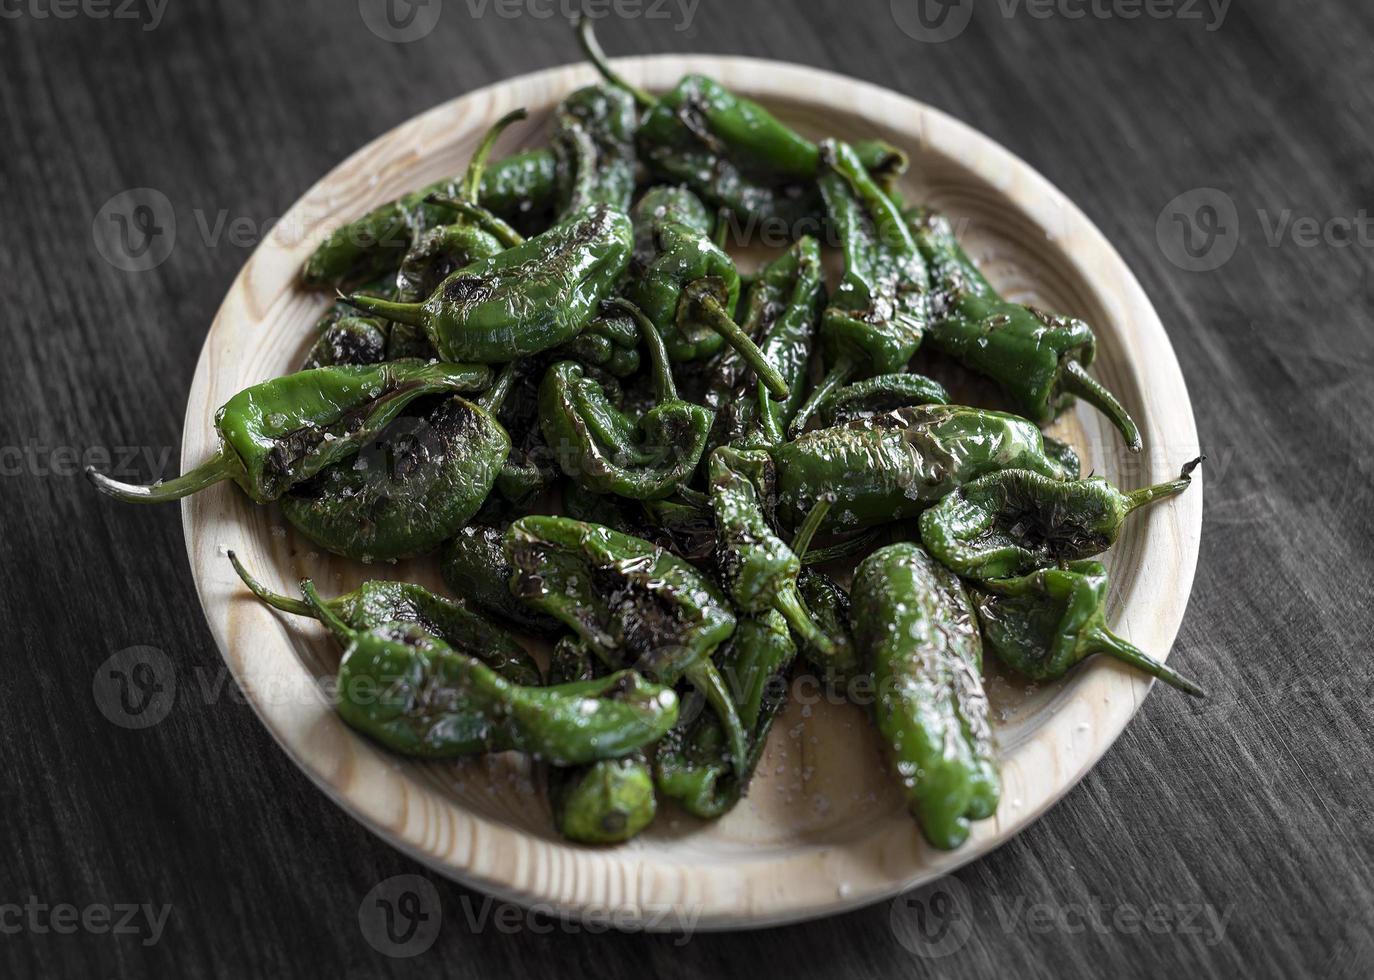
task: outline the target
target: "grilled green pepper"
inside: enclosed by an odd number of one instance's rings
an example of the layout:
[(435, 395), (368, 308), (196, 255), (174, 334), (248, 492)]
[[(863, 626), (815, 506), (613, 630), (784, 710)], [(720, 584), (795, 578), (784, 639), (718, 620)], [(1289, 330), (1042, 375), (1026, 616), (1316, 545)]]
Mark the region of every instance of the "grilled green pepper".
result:
[(606, 397), (599, 382), (587, 376), (582, 364), (570, 361), (555, 363), (546, 373), (540, 389), (540, 423), (546, 441), (568, 478), (597, 493), (613, 493), (634, 499), (649, 499), (667, 496), (693, 473), (699, 462), (714, 418), (709, 410), (679, 399), (664, 346), (653, 323), (629, 303), (613, 300), (639, 321), (639, 332), (649, 352), (657, 404), (637, 420), (614, 408)]
[[(863, 673), (864, 669), (850, 629), (850, 601), (848, 593), (831, 577), (813, 568), (804, 566), (798, 578), (798, 593), (810, 617), (824, 635), (839, 638), (831, 650), (824, 650), (803, 641), (800, 649), (806, 660), (819, 671), (827, 684), (833, 687), (845, 685)], [(804, 562), (808, 555), (801, 555)]]
[(830, 220), (843, 244), (845, 271), (822, 316), (820, 334), (829, 367), (825, 377), (792, 421), (791, 432), (803, 431), (811, 414), (829, 399), (833, 392), (852, 378), (903, 372), (921, 343), (929, 317), (928, 275), (920, 251), (896, 206), (871, 177), (849, 145), (829, 139), (821, 144), (824, 166), (819, 182)]
[(1040, 431), (1033, 423), (1013, 415), (965, 407), (933, 404), (906, 408), (827, 429), (811, 431), (771, 451), (777, 467), (778, 513), (783, 523), (796, 527), (823, 494), (835, 497), (825, 528), (854, 529), (914, 518), (959, 485), (994, 471), (1012, 468), (1030, 469), (1052, 479), (1062, 478), (1062, 468), (1045, 454)]
[[(302, 284), (316, 288), (344, 288), (396, 270), (423, 232), (448, 222), (449, 210), (426, 200), (434, 196), (458, 196), (461, 192), (465, 175), (458, 175), (432, 184), (380, 206), (360, 218), (335, 230), (319, 245), (302, 270)], [(483, 174), (477, 201), (496, 215), (519, 222), (526, 227), (542, 227), (551, 213), (557, 192), (556, 159), (551, 149), (538, 149), (515, 154), (492, 165)]]
[(443, 548), (441, 559), (441, 574), (446, 585), (458, 596), (484, 612), (537, 636), (552, 638), (563, 632), (563, 626), (558, 620), (531, 607), (514, 596), (509, 585), (512, 569), (506, 557), (503, 544), (504, 530), (499, 528), (474, 524), (462, 528)]
[(454, 395), (424, 414), (404, 414), (393, 421), (353, 458), (328, 467), (310, 479), (296, 484), (278, 500), (285, 518), (308, 538), (333, 553), (364, 561), (391, 560), (419, 555), (438, 547), (472, 518), (483, 505), (506, 464), (511, 448), (511, 438), (492, 414), (508, 387), (511, 366), (477, 404)]
[[(527, 651), (510, 635), (460, 603), (435, 594), (418, 585), (401, 582), (374, 580), (362, 583), (357, 589), (329, 600), (324, 604), (354, 630), (367, 630), (393, 623), (412, 623), (462, 653), (475, 657), (505, 679), (517, 685), (536, 687), (543, 684), (539, 669)], [(314, 607), (306, 602), (268, 590), (249, 573), (231, 550), (227, 556), (243, 582), (261, 600), (274, 608), (296, 615), (318, 618)]]
[(987, 281), (959, 243), (949, 222), (943, 216), (917, 209), (906, 213), (930, 270), (932, 313), (928, 331), (932, 345), (972, 370), (997, 382), (1010, 398), (1015, 412), (1046, 425), (1077, 396), (1100, 410), (1121, 433), (1132, 453), (1143, 447), (1138, 429), (1119, 400), (1085, 371), (1094, 358), (1096, 341), (1090, 326), (1080, 320), (1005, 301)]
[(717, 413), (710, 446), (729, 444), (752, 448), (769, 443), (768, 431), (784, 431), (805, 396), (808, 363), (825, 292), (819, 245), (815, 238), (804, 236), (776, 260), (764, 267), (753, 280), (746, 298), (746, 313), (740, 328), (757, 343), (765, 359), (776, 368), (789, 387), (786, 397), (769, 400), (772, 417), (770, 426), (761, 417), (755, 378), (732, 347), (723, 351), (712, 365), (705, 392), (705, 404)]
[(970, 821), (987, 818), (995, 811), (1000, 793), (986, 698), (981, 679), (981, 644), (973, 606), (957, 577), (930, 558), (917, 544), (903, 543), (881, 548), (857, 567), (852, 590), (854, 639), (872, 672), (876, 691), (874, 715), (893, 767), (903, 786), (909, 809), (934, 847), (955, 849), (968, 837)]
[[(651, 823), (656, 813), (656, 800), (653, 774), (643, 750), (615, 759), (601, 760), (584, 766), (568, 767), (550, 767), (548, 777), (549, 794), (556, 826), (565, 837), (582, 843), (607, 844), (628, 841)], [(598, 674), (591, 654), (580, 640), (565, 636), (556, 646), (551, 660), (550, 681), (554, 684), (593, 680)]]
[(691, 725), (674, 727), (655, 748), (654, 781), (664, 795), (679, 802), (691, 815), (714, 820), (730, 810), (741, 798), (759, 763), (771, 725), (785, 702), (786, 674), (797, 652), (786, 620), (777, 611), (771, 610), (741, 617), (717, 664), (734, 695), (738, 714), (747, 734), (748, 754), (738, 765), (731, 756), (725, 733), (716, 715), (703, 713)]
[(505, 535), (506, 555), (513, 569), (510, 591), (523, 601), (555, 617), (573, 630), (609, 668), (631, 666), (666, 684), (685, 678), (701, 691), (722, 722), (735, 760), (747, 758), (747, 740), (730, 694), (711, 659), (712, 652), (733, 633), (736, 620), (720, 590), (685, 561), (647, 541), (606, 528), (559, 517), (531, 516), (512, 522)]
[(636, 320), (627, 313), (602, 311), (590, 321), (581, 333), (555, 350), (554, 354), (564, 359), (577, 360), (588, 366), (597, 368), (616, 378), (625, 378), (638, 372), (641, 364), (639, 351), (640, 333)]
[[(717, 530), (717, 549), (721, 575), (737, 608), (757, 615), (775, 609), (804, 641), (830, 656), (836, 656), (839, 641), (822, 633), (808, 614), (796, 590), (801, 564), (793, 550), (771, 529), (766, 512), (773, 495), (773, 462), (765, 451), (720, 447), (713, 452), (709, 464), (711, 499)], [(808, 516), (802, 550), (809, 546), (810, 536), (823, 519), (831, 503), (822, 497)]]
[[(388, 351), (390, 342), (388, 324), (379, 318), (360, 317), (352, 307), (341, 301), (335, 301), (315, 324), (315, 340), (300, 367), (301, 370), (347, 364), (372, 364), (398, 359)], [(368, 285), (361, 290), (385, 298), (396, 298), (395, 278), (384, 278)]]
[(222, 447), (208, 460), (177, 478), (147, 486), (124, 484), (87, 467), (87, 475), (99, 490), (127, 502), (160, 502), (178, 499), (227, 479), (232, 479), (256, 502), (267, 503), (367, 444), (408, 405), (420, 396), (482, 390), (491, 384), (492, 371), (481, 365), (423, 363), (416, 361), (399, 361), (375, 365), (322, 367), (263, 382), (237, 393), (216, 412), (215, 423)]
[(967, 578), (983, 580), (1023, 574), (1051, 564), (1087, 558), (1105, 551), (1114, 543), (1127, 516), (1141, 507), (1179, 494), (1189, 486), (1199, 458), (1186, 465), (1178, 479), (1124, 493), (1101, 478), (1061, 481), (1030, 471), (1013, 469), (992, 473), (958, 487), (921, 516), (921, 538), (927, 550), (949, 568)]
[(594, 204), (602, 204), (624, 211), (628, 210), (635, 187), (635, 146), (636, 112), (633, 98), (619, 86), (599, 84), (577, 89), (561, 103), (555, 114), (555, 126), (552, 143), (558, 164), (558, 213), (561, 220)]
[(511, 683), (477, 659), (457, 651), (413, 623), (392, 623), (366, 630), (354, 630), (321, 599), (309, 579), (301, 585), (307, 603), (345, 649), (338, 671), (338, 712), (345, 722), (393, 751), (420, 758), (441, 759), (514, 749), (557, 764), (572, 765), (625, 755), (657, 740), (678, 720), (678, 700), (672, 689), (647, 682), (633, 671), (621, 671), (599, 680), (548, 687), (524, 687)]
[(626, 268), (632, 246), (632, 225), (624, 213), (599, 204), (577, 213), (542, 234), (453, 272), (424, 303), (393, 302), (355, 294), (347, 301), (366, 313), (423, 328), (442, 359), (502, 363), (552, 348), (574, 337), (588, 322)]
[(788, 396), (788, 384), (731, 316), (739, 297), (740, 279), (733, 259), (711, 239), (712, 219), (692, 192), (680, 187), (654, 187), (644, 194), (631, 213), (636, 243), (624, 296), (645, 313), (662, 335), (669, 355), (674, 361), (692, 361), (711, 356), (727, 342), (777, 398)]
[(1191, 695), (1201, 697), (1206, 694), (1197, 684), (1152, 658), (1106, 627), (1105, 604), (1109, 584), (1104, 566), (1095, 560), (1071, 561), (1061, 567), (1045, 568), (1021, 577), (985, 580), (973, 594), (986, 645), (1002, 662), (1024, 676), (1039, 681), (1058, 679), (1083, 659), (1095, 653), (1103, 653), (1155, 677)]
[(927, 404), (949, 404), (948, 392), (937, 382), (920, 374), (900, 373), (877, 376), (839, 388), (818, 408), (817, 416), (823, 427), (842, 425), (853, 421), (870, 418), (896, 409)]

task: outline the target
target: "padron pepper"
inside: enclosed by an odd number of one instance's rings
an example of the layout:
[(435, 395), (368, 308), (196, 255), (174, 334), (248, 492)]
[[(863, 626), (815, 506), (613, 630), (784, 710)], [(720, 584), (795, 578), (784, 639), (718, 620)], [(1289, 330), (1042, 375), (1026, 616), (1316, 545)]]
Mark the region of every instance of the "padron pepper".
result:
[[(757, 615), (775, 609), (804, 641), (831, 656), (837, 655), (838, 641), (822, 633), (811, 619), (797, 592), (797, 578), (802, 567), (796, 553), (771, 529), (767, 514), (773, 495), (773, 463), (766, 451), (720, 447), (713, 452), (709, 464), (710, 493), (717, 531), (717, 554), (722, 578), (737, 608)], [(809, 546), (811, 536), (823, 521), (831, 502), (821, 497), (811, 511), (798, 535), (802, 552)]]
[(307, 603), (344, 648), (337, 676), (337, 711), (347, 724), (394, 751), (419, 758), (442, 759), (515, 749), (559, 765), (573, 765), (626, 755), (661, 738), (678, 719), (678, 700), (671, 688), (653, 684), (627, 669), (596, 680), (549, 687), (526, 687), (512, 683), (477, 659), (459, 652), (413, 623), (392, 623), (364, 630), (354, 629), (321, 599), (310, 580), (303, 580), (302, 591)]
[[(304, 285), (315, 288), (346, 288), (377, 276), (394, 272), (424, 231), (448, 222), (449, 210), (429, 201), (431, 197), (460, 195), (465, 175), (458, 175), (434, 183), (375, 208), (362, 217), (331, 232), (308, 259), (300, 275)], [(525, 227), (542, 227), (553, 209), (557, 188), (557, 167), (554, 151), (546, 148), (520, 152), (495, 163), (484, 172), (476, 201), (496, 215), (519, 222)]]
[(279, 501), (283, 514), (292, 525), (312, 541), (333, 553), (364, 561), (393, 560), (422, 554), (436, 548), (468, 522), (482, 507), (507, 464), (512, 440), (494, 415), (510, 389), (514, 366), (508, 363), (495, 384), (475, 402), (453, 395), (424, 413), (407, 412), (394, 420), (352, 458), (329, 466), (310, 479), (294, 485)]
[(1193, 696), (1204, 697), (1205, 693), (1199, 686), (1143, 652), (1107, 627), (1104, 613), (1109, 581), (1102, 563), (1091, 560), (1067, 562), (1061, 567), (1042, 568), (1025, 576), (985, 580), (973, 592), (985, 642), (998, 659), (1023, 676), (1038, 681), (1058, 679), (1087, 657), (1100, 652), (1149, 674)]
[(623, 295), (650, 319), (662, 335), (670, 358), (676, 361), (693, 361), (709, 357), (728, 343), (777, 398), (786, 398), (790, 390), (785, 380), (731, 316), (739, 298), (740, 278), (733, 259), (711, 239), (711, 218), (693, 193), (680, 187), (654, 187), (645, 194), (631, 211), (636, 243)]
[(126, 485), (87, 467), (87, 475), (100, 490), (126, 502), (159, 502), (175, 500), (227, 479), (232, 479), (257, 503), (275, 501), (291, 487), (356, 453), (418, 397), (476, 391), (490, 386), (493, 372), (483, 365), (398, 361), (366, 366), (344, 365), (312, 369), (257, 384), (236, 394), (214, 416), (222, 446), (211, 458), (179, 477), (148, 486)]
[(1028, 470), (1010, 469), (987, 475), (960, 486), (920, 517), (922, 543), (933, 556), (963, 577), (980, 580), (1000, 578), (1027, 573), (1050, 564), (1087, 558), (1105, 551), (1114, 543), (1127, 516), (1145, 505), (1180, 494), (1191, 484), (1191, 472), (1200, 464), (1200, 459), (1187, 463), (1178, 479), (1132, 491), (1123, 492), (1101, 478), (1061, 481)]
[(574, 631), (609, 668), (632, 666), (663, 684), (686, 679), (701, 692), (722, 722), (734, 760), (747, 758), (747, 739), (732, 699), (710, 656), (734, 631), (736, 620), (720, 588), (682, 559), (645, 540), (596, 525), (553, 516), (527, 516), (512, 523), (506, 532), (505, 549), (512, 568), (511, 591), (520, 599), (558, 619)]
[[(821, 164), (819, 147), (787, 126), (759, 104), (736, 95), (711, 78), (696, 74), (685, 75), (672, 90), (659, 99), (624, 80), (613, 70), (593, 34), (591, 20), (584, 16), (578, 23), (579, 39), (587, 57), (608, 81), (628, 91), (645, 111), (636, 134), (640, 155), (658, 181), (685, 184), (713, 206), (752, 226), (764, 224), (792, 230), (807, 220), (815, 221), (819, 204), (813, 183)], [(863, 145), (865, 163), (886, 182), (906, 169), (906, 158), (899, 150), (879, 141), (869, 141)]]
[(610, 293), (626, 267), (632, 247), (632, 229), (627, 215), (615, 209), (597, 204), (575, 214), (544, 233), (455, 271), (422, 303), (397, 303), (359, 295), (349, 296), (347, 301), (367, 313), (422, 328), (442, 359), (502, 363), (558, 346), (578, 334)]
[(771, 451), (777, 468), (778, 512), (783, 523), (796, 527), (823, 494), (834, 498), (824, 529), (853, 530), (916, 517), (955, 488), (988, 473), (1013, 468), (1033, 470), (1052, 480), (1063, 477), (1062, 468), (1045, 454), (1041, 432), (1032, 422), (1009, 414), (960, 406), (931, 404), (901, 409), (831, 428), (810, 431)]
[[(359, 316), (350, 305), (336, 300), (315, 324), (315, 340), (300, 367), (301, 370), (347, 364), (373, 364), (398, 358), (389, 354), (389, 330), (386, 321), (376, 318)], [(396, 284), (388, 277), (367, 285), (362, 291), (385, 298), (396, 298)]]
[(935, 213), (917, 209), (906, 212), (930, 271), (932, 310), (928, 332), (932, 345), (975, 372), (996, 381), (1010, 398), (1013, 410), (1041, 424), (1049, 424), (1077, 395), (1103, 413), (1118, 428), (1132, 453), (1143, 447), (1138, 429), (1118, 399), (1085, 371), (1095, 356), (1096, 341), (1092, 330), (1084, 321), (1005, 301), (993, 288), (960, 245), (948, 220)]
[[(543, 684), (539, 669), (527, 651), (510, 635), (460, 603), (435, 594), (414, 583), (373, 580), (364, 582), (354, 590), (326, 601), (324, 605), (355, 630), (367, 630), (393, 623), (413, 624), (462, 653), (475, 657), (507, 680), (518, 685), (536, 687)], [(279, 610), (296, 615), (318, 618), (315, 607), (306, 602), (269, 590), (248, 572), (234, 552), (230, 550), (228, 557), (242, 581), (260, 600)]]
[(898, 373), (877, 376), (847, 385), (835, 391), (818, 409), (817, 416), (822, 426), (827, 427), (869, 418), (902, 408), (930, 404), (949, 404), (949, 395), (942, 385), (926, 376), (910, 373)]
[(597, 368), (616, 378), (625, 378), (637, 373), (641, 365), (639, 328), (635, 318), (622, 311), (603, 311), (595, 316), (576, 337), (555, 349), (553, 354), (561, 358), (579, 361), (588, 366)]
[(702, 713), (689, 726), (676, 726), (655, 746), (654, 775), (658, 789), (696, 817), (714, 820), (730, 810), (742, 797), (760, 761), (772, 723), (786, 701), (786, 674), (797, 652), (788, 624), (781, 614), (771, 609), (762, 613), (742, 615), (717, 664), (734, 696), (736, 707), (747, 735), (748, 753), (741, 764), (733, 759), (725, 732), (715, 714)]
[(537, 636), (552, 639), (565, 630), (558, 620), (534, 608), (517, 598), (511, 591), (509, 584), (513, 570), (505, 555), (504, 544), (504, 529), (480, 524), (470, 524), (459, 531), (443, 548), (441, 558), (441, 576), (450, 590), (482, 611)]
[(829, 139), (821, 144), (824, 165), (819, 182), (829, 218), (842, 244), (845, 263), (844, 272), (821, 318), (820, 335), (828, 366), (827, 374), (792, 421), (792, 433), (803, 431), (811, 414), (827, 401), (833, 392), (852, 378), (903, 372), (920, 345), (929, 319), (928, 274), (919, 249), (895, 204), (869, 175), (850, 145)]
[[(618, 843), (631, 839), (651, 823), (657, 807), (653, 773), (643, 750), (625, 756), (573, 767), (550, 767), (548, 773), (549, 796), (556, 826), (566, 838), (583, 843), (596, 844)], [(550, 683), (557, 684), (593, 680), (598, 674), (594, 660), (583, 642), (573, 637), (563, 637), (555, 647), (550, 664)]]
[(637, 420), (616, 409), (606, 397), (600, 383), (589, 376), (581, 364), (570, 360), (557, 363), (548, 368), (540, 389), (540, 424), (546, 441), (568, 478), (592, 491), (643, 500), (667, 496), (693, 473), (699, 463), (714, 417), (708, 409), (679, 399), (664, 345), (654, 324), (631, 304), (619, 299), (610, 301), (639, 320), (639, 333), (648, 350), (657, 404)]
[(717, 413), (710, 446), (727, 444), (753, 448), (769, 442), (768, 432), (784, 431), (805, 397), (809, 360), (825, 291), (819, 244), (815, 238), (805, 235), (755, 276), (746, 295), (746, 312), (740, 328), (758, 344), (763, 356), (787, 382), (787, 396), (769, 400), (772, 420), (763, 420), (754, 375), (732, 347), (721, 352), (712, 365), (704, 397), (705, 404)]
[(986, 698), (981, 677), (981, 642), (973, 606), (960, 580), (913, 543), (898, 543), (878, 550), (857, 567), (851, 594), (854, 638), (873, 676), (876, 693), (873, 714), (910, 809), (930, 843), (943, 850), (958, 847), (968, 837), (970, 821), (991, 817), (1001, 796)]
[(636, 110), (633, 98), (620, 86), (597, 84), (576, 90), (561, 102), (555, 114), (554, 134), (551, 141), (558, 163), (558, 200), (559, 220), (594, 204), (603, 204), (624, 211), (628, 210), (635, 187), (636, 165), (635, 146)]

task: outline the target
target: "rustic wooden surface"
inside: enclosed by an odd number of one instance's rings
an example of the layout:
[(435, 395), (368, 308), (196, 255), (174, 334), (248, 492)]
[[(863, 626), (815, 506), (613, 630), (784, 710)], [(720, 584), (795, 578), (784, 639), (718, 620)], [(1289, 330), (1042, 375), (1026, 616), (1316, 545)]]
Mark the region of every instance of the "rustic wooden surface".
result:
[[(354, 2), (224, 6), (183, 0), (165, 7), (84, 5), (6, 4), (0, 30), (3, 216), (0, 245), (7, 325), (19, 351), (0, 361), (4, 541), (0, 597), (9, 630), (0, 741), (0, 961), (7, 975), (340, 973), (479, 976), (593, 970), (609, 977), (776, 971), (798, 976), (1155, 975), (1177, 964), (1197, 973), (1366, 977), (1374, 968), (1374, 847), (1371, 843), (1370, 484), (1373, 335), (1366, 324), (1371, 232), (1357, 223), (1370, 192), (1373, 14), (1338, 3), (1234, 3), (1214, 32), (1203, 18), (1126, 18), (1130, 5), (1102, 3), (1080, 19), (1032, 16), (1038, 5), (983, 4), (961, 35), (935, 45), (910, 37), (913, 3), (703, 4), (680, 33), (683, 6), (666, 4), (669, 19), (611, 18), (600, 31), (612, 51), (704, 51), (783, 58), (843, 72), (924, 99), (989, 133), (1063, 188), (1120, 249), (1162, 314), (1188, 381), (1209, 463), (1202, 561), (1174, 659), (1214, 693), (1200, 704), (1156, 690), (1120, 741), (1078, 788), (1026, 833), (936, 888), (830, 920), (756, 933), (640, 937), (525, 916), (435, 876), (366, 833), (299, 774), (232, 688), (202, 620), (187, 573), (178, 509), (119, 507), (88, 492), (76, 463), (133, 447), (132, 475), (163, 459), (173, 468), (188, 384), (209, 318), (267, 222), (343, 156), (395, 123), (460, 91), (577, 57), (555, 3), (448, 0), (432, 33), (406, 46), (377, 37)], [(139, 186), (162, 192), (176, 218), (176, 245), (155, 269), (130, 273), (105, 260), (92, 232), (107, 200)], [(112, 685), (129, 647), (156, 647), (167, 668), (133, 675), (133, 700), (154, 692), (158, 724), (133, 730)], [(1185, 270), (1170, 202), (1192, 190), (1178, 207), (1219, 234), (1201, 265), (1235, 254), (1213, 271)], [(377, 929), (376, 897), (428, 916), (409, 947)], [(125, 903), (168, 910), (160, 932), (124, 915)]]

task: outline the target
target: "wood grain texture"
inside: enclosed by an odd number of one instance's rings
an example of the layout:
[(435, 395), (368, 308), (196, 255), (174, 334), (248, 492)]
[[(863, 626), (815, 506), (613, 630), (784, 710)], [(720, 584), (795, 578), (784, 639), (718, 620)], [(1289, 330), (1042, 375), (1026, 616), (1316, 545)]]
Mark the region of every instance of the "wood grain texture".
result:
[[(558, 20), (502, 16), (450, 0), (434, 33), (410, 45), (388, 44), (367, 31), (352, 3), (226, 5), (178, 0), (151, 32), (131, 21), (24, 17), (0, 22), (0, 174), (6, 191), (0, 245), (8, 330), (21, 344), (0, 366), (5, 425), (0, 607), (9, 628), (0, 781), (5, 817), (0, 902), (171, 904), (159, 943), (128, 935), (0, 934), (5, 973), (226, 976), (332, 970), (356, 976), (596, 971), (605, 976), (785, 973), (792, 976), (1154, 976), (1175, 968), (1216, 975), (1365, 977), (1374, 965), (1371, 761), (1371, 488), (1369, 250), (1267, 235), (1279, 217), (1353, 217), (1370, 199), (1374, 13), (1334, 2), (1232, 4), (1219, 31), (1185, 19), (1046, 19), (979, 9), (965, 33), (946, 44), (920, 44), (898, 30), (883, 0), (797, 6), (749, 0), (701, 5), (688, 32), (651, 19), (608, 20), (600, 34), (612, 52), (696, 51), (786, 59), (836, 71), (917, 97), (973, 125), (1031, 163), (1088, 213), (1143, 283), (1177, 350), (1209, 461), (1201, 564), (1173, 657), (1214, 693), (1206, 705), (1156, 693), (1085, 781), (1025, 833), (956, 874), (955, 914), (970, 926), (960, 947), (935, 960), (902, 945), (923, 895), (800, 926), (680, 939), (535, 929), (523, 918), (482, 917), (482, 899), (384, 846), (319, 792), (279, 750), (227, 676), (197, 608), (175, 510), (117, 507), (86, 492), (68, 458), (94, 447), (147, 450), (126, 475), (144, 476), (180, 443), (186, 395), (208, 323), (255, 242), (212, 236), (218, 213), (261, 227), (353, 149), (427, 107), (502, 78), (574, 60), (576, 50)], [(156, 270), (134, 275), (108, 266), (91, 243), (92, 220), (108, 197), (133, 186), (161, 189), (178, 214), (178, 245)], [(1169, 200), (1198, 186), (1222, 189), (1237, 205), (1242, 241), (1233, 259), (1209, 274), (1178, 270), (1160, 251), (1155, 222)], [(401, 873), (428, 876), (442, 907), (442, 928), (430, 951), (406, 961), (380, 954), (359, 931), (359, 906), (376, 884)], [(98, 666), (133, 644), (165, 651), (176, 701), (160, 724), (137, 732), (110, 724), (91, 696)], [(1226, 917), (1221, 936), (1130, 920), (1157, 903), (1165, 910), (1208, 905)], [(1105, 929), (1076, 915), (1105, 909)]]
[[(660, 912), (690, 916), (701, 929), (737, 929), (806, 919), (867, 905), (932, 880), (1010, 839), (1068, 790), (1110, 746), (1149, 691), (1148, 679), (1103, 659), (1059, 684), (1036, 687), (1000, 683), (995, 718), (1005, 802), (992, 819), (976, 824), (970, 842), (950, 854), (928, 848), (911, 822), (862, 710), (825, 701), (784, 714), (746, 803), (718, 822), (693, 822), (671, 808), (632, 844), (613, 849), (580, 847), (559, 839), (535, 778), (508, 760), (436, 765), (399, 760), (347, 729), (321, 694), (336, 671), (337, 648), (321, 627), (275, 613), (251, 597), (225, 559), (231, 548), (273, 588), (288, 592), (305, 576), (337, 593), (378, 575), (440, 586), (433, 556), (380, 569), (331, 557), (291, 530), (275, 508), (259, 508), (226, 483), (182, 502), (188, 556), (210, 627), (237, 682), (285, 750), (331, 795), (386, 840), (485, 892), (579, 916), (593, 908), (652, 928)], [(949, 116), (887, 91), (813, 69), (753, 59), (666, 56), (617, 62), (632, 83), (661, 92), (687, 73), (700, 72), (758, 100), (807, 135), (854, 139), (877, 133), (910, 154), (912, 178), (902, 193), (946, 211), (1003, 290), (1092, 321), (1102, 350), (1093, 366), (1137, 419), (1150, 454), (1132, 458), (1103, 419), (1084, 406), (1058, 423), (1090, 469), (1130, 489), (1170, 478), (1198, 452), (1194, 419), (1176, 359), (1157, 316), (1120, 258), (1073, 204), (1021, 161)], [(214, 411), (238, 390), (295, 369), (313, 338), (312, 326), (331, 298), (295, 286), (301, 264), (328, 231), (407, 191), (459, 171), (489, 126), (516, 107), (532, 113), (520, 137), (537, 141), (557, 100), (596, 77), (588, 67), (573, 65), (501, 82), (426, 112), (357, 152), (301, 197), (246, 263), (210, 327), (188, 400), (181, 460), (184, 471), (218, 450)], [(1117, 628), (1143, 649), (1168, 651), (1183, 617), (1196, 564), (1202, 511), (1202, 480), (1182, 498), (1132, 519), (1111, 553)]]

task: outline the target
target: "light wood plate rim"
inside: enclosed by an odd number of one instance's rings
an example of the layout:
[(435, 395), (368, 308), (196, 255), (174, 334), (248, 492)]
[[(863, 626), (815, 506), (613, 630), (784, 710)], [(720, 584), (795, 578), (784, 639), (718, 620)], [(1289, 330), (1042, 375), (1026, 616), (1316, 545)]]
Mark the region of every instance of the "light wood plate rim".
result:
[[(232, 489), (218, 488), (182, 502), (187, 551), (206, 619), (228, 666), (260, 718), (293, 761), (331, 798), (385, 841), (442, 873), (499, 898), (573, 915), (611, 910), (642, 927), (662, 908), (691, 908), (698, 929), (751, 928), (804, 920), (880, 901), (955, 869), (1011, 839), (1073, 787), (1118, 737), (1150, 689), (1150, 682), (1113, 663), (1096, 663), (1066, 681), (1051, 713), (1031, 738), (1003, 760), (1008, 779), (1001, 809), (958, 851), (939, 854), (917, 843), (884, 837), (844, 847), (737, 860), (726, 873), (663, 860), (644, 848), (595, 849), (546, 840), (464, 809), (342, 725), (324, 705), (308, 706), (261, 692), (312, 688), (315, 680), (297, 659), (279, 653), (293, 624), (248, 601), (221, 550), (235, 545)], [(1093, 286), (1132, 357), (1109, 380), (1139, 396), (1131, 403), (1148, 447), (1167, 447), (1169, 456), (1152, 462), (1143, 476), (1159, 480), (1198, 446), (1196, 428), (1183, 377), (1162, 325), (1136, 279), (1107, 240), (1063, 193), (999, 144), (936, 109), (877, 86), (804, 66), (752, 58), (686, 55), (618, 59), (617, 66), (630, 79), (652, 89), (665, 88), (687, 71), (704, 72), (761, 101), (809, 102), (819, 111), (856, 117), (885, 131), (902, 133), (907, 150), (926, 145), (954, 158), (977, 178), (1009, 195), (1023, 216), (1045, 232), (1047, 248)], [(426, 156), (426, 144), (447, 126), (479, 127), (516, 105), (531, 106), (592, 79), (590, 68), (577, 64), (537, 72), (480, 89), (416, 116), (359, 150), (309, 189), (277, 226), (293, 232), (266, 239), (244, 265), (210, 328), (189, 396), (183, 441), (182, 468), (201, 461), (214, 447), (213, 410), (223, 398), (215, 382), (253, 348), (252, 339), (283, 305), (302, 301), (291, 286), (297, 268), (330, 226), (342, 197), (347, 218), (391, 195), (388, 182)], [(1114, 615), (1113, 627), (1161, 657), (1172, 647), (1191, 589), (1201, 539), (1201, 480), (1182, 499), (1148, 516), (1140, 567)], [(358, 173), (378, 174), (376, 196), (358, 201)], [(282, 371), (253, 363), (257, 381)]]

